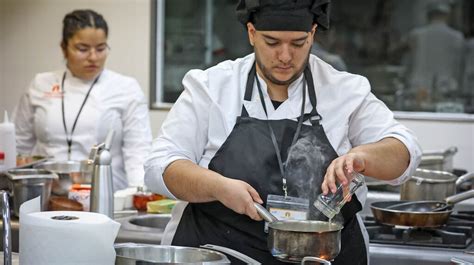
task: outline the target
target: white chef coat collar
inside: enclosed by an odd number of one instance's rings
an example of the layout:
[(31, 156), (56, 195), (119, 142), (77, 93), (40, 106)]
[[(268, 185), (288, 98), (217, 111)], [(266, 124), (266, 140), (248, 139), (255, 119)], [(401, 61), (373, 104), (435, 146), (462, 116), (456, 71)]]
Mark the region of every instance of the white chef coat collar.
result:
[[(302, 73), (298, 78), (289, 85), (288, 90), (288, 98), (290, 98), (294, 97), (297, 92), (300, 93), (301, 93), (300, 89), (298, 88), (302, 88), (302, 82), (304, 79), (304, 74)], [(264, 97), (269, 97), (268, 92), (268, 88), (266, 83), (262, 77), (257, 72), (257, 77), (260, 83)], [(254, 84), (254, 89), (258, 89), (256, 86), (256, 84)]]
[[(301, 108), (301, 103), (295, 105), (291, 102), (301, 102), (302, 90), (304, 79), (304, 73), (297, 79), (289, 85), (288, 90), (288, 99), (283, 102), (277, 110), (274, 109), (270, 98), (267, 89), (267, 85), (262, 77), (257, 73), (257, 77), (262, 89), (262, 92), (267, 109), (269, 119), (283, 119), (289, 117), (295, 118), (300, 116)], [(254, 88), (252, 95), (252, 102), (243, 102), (250, 116), (256, 118), (262, 119), (266, 119), (266, 117), (260, 102), (258, 94), (258, 88), (256, 82), (253, 83)]]
[[(90, 80), (85, 80), (77, 77), (72, 73), (68, 67), (66, 67), (66, 78), (65, 82), (66, 82), (71, 85), (76, 86), (86, 85), (90, 86), (94, 81), (96, 77)], [(102, 72), (98, 74), (100, 75), (104, 72), (102, 70)], [(61, 77), (62, 79), (62, 76)]]

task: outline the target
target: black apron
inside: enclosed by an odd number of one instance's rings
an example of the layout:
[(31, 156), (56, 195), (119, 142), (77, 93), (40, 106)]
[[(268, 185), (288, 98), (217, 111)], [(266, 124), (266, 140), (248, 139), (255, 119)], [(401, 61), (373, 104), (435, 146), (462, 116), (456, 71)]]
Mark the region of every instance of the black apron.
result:
[[(305, 172), (287, 177), (288, 196), (304, 197), (300, 183), (304, 185), (306, 191), (310, 190), (309, 196), (310, 204), (310, 219), (322, 219), (313, 205), (316, 196), (321, 193), (321, 184), (327, 168), (331, 161), (338, 157), (327, 138), (320, 121), (321, 118), (316, 109), (316, 98), (314, 86), (310, 69), (306, 67), (304, 74), (308, 87), (309, 97), (313, 107), (312, 112), (303, 116), (305, 120), (309, 119), (312, 125), (301, 125), (301, 132), (296, 133), (298, 127), (298, 121), (288, 120), (261, 120), (249, 117), (244, 105), (231, 133), (210, 162), (208, 168), (226, 177), (243, 180), (257, 190), (265, 205), (268, 194), (284, 195), (282, 188), (282, 177), (268, 123), (273, 131), (280, 151), (281, 160), (286, 161), (288, 167), (296, 161), (287, 161), (288, 153), (295, 133), (298, 137), (298, 141), (311, 136), (318, 140), (312, 143), (316, 146), (308, 152), (317, 151), (316, 155), (320, 154), (327, 158), (317, 172)], [(267, 235), (264, 231), (264, 221), (254, 221), (247, 216), (236, 213), (219, 202), (215, 201), (206, 203), (189, 203), (184, 211), (171, 245), (198, 247), (205, 244), (212, 244), (227, 247), (249, 256), (264, 264), (284, 264), (273, 257), (267, 247)], [(367, 264), (366, 246), (355, 213), (363, 208), (355, 195), (352, 200), (343, 207), (339, 216), (344, 221), (344, 228), (341, 235), (341, 251), (332, 264)], [(244, 100), (251, 100), (256, 73), (255, 64), (249, 72)], [(259, 88), (260, 98), (265, 110), (265, 105), (260, 87)], [(229, 256), (234, 265), (242, 262)], [(303, 97), (305, 92), (303, 88)]]

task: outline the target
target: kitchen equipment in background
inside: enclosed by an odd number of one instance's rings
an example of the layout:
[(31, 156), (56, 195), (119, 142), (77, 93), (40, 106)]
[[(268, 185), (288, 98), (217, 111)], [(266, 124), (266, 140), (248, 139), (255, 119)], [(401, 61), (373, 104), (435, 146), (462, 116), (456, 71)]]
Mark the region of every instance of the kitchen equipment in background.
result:
[(341, 246), (340, 240), (341, 236), (342, 225), (338, 223), (331, 223), (322, 221), (306, 220), (289, 220), (279, 221), (260, 204), (254, 203), (257, 211), (264, 220), (268, 222), (269, 231), (268, 236), (268, 248), (271, 254), (278, 259), (284, 262), (301, 262), (306, 257), (311, 257), (324, 260), (322, 262), (334, 259), (339, 254)]
[(92, 182), (90, 200), (90, 211), (104, 214), (111, 218), (114, 218), (114, 207), (113, 184), (113, 179), (111, 165), (112, 157), (109, 151), (114, 135), (114, 130), (109, 130), (109, 131), (104, 142), (93, 147), (88, 160), (93, 161)]
[(421, 161), (419, 167), (420, 168), (433, 170), (442, 171), (453, 172), (453, 157), (458, 151), (457, 147), (452, 146), (444, 150), (440, 150), (424, 151), (422, 154)]
[[(132, 209), (133, 207), (133, 195), (136, 194), (137, 190), (137, 187), (131, 187), (124, 189), (116, 191), (115, 190), (114, 196), (114, 200), (116, 196), (117, 197), (119, 201), (122, 201), (123, 199), (123, 203), (121, 202), (119, 202), (122, 209)], [(114, 209), (115, 207), (115, 199), (114, 201)]]
[(473, 238), (474, 226), (474, 198), (457, 203), (447, 222), (444, 226), (437, 228), (424, 228), (386, 225), (378, 223), (373, 216), (370, 207), (371, 204), (378, 201), (398, 201), (400, 193), (369, 191), (363, 209), (360, 214), (368, 232), (370, 244), (369, 248), (370, 260), (370, 264), (399, 265), (443, 265), (450, 264), (451, 258), (458, 258), (469, 261), (474, 261), (474, 242)]
[(78, 202), (74, 200), (69, 199), (65, 197), (51, 197), (49, 201), (48, 210), (53, 211), (83, 211), (83, 205)]
[(28, 155), (18, 154), (16, 158), (16, 165), (15, 169), (27, 168), (31, 168), (35, 165), (45, 162), (48, 160), (53, 158), (54, 157), (49, 157), (37, 155)]
[(83, 208), (84, 211), (90, 211), (90, 203), (91, 185), (87, 184), (73, 184), (68, 194), (68, 199), (75, 201), (81, 204)]
[(41, 210), (47, 210), (53, 181), (58, 179), (57, 175), (49, 171), (41, 169), (14, 169), (6, 172), (5, 174), (9, 182), (10, 189), (13, 194), (13, 211), (16, 216), (19, 216), (19, 210), (22, 203), (38, 196), (41, 196)]
[(87, 161), (46, 161), (48, 162), (41, 163), (34, 166), (34, 168), (48, 170), (57, 174), (60, 179), (53, 181), (52, 192), (54, 195), (63, 196), (67, 196), (70, 189), (73, 184), (90, 184), (91, 182), (92, 165)]
[(260, 264), (259, 262), (239, 252), (223, 247), (211, 245), (205, 245), (200, 248), (146, 244), (126, 243), (122, 243), (118, 244), (115, 244), (116, 258), (115, 265), (139, 265), (176, 264), (231, 264), (228, 258), (223, 254), (221, 252), (232, 256), (248, 264)]
[(9, 169), (15, 168), (16, 164), (16, 146), (15, 125), (9, 121), (8, 114), (6, 110), (4, 113), (4, 119), (2, 123), (0, 123), (0, 152), (4, 153), (4, 162), (2, 166), (0, 171), (5, 171)]
[[(453, 259), (459, 259), (470, 262), (474, 261), (474, 244), (473, 240), (474, 218), (474, 211), (463, 211), (451, 214), (445, 226), (437, 228), (420, 228), (397, 226), (391, 226), (380, 224), (371, 216), (365, 216), (364, 223), (368, 233), (370, 244), (370, 260), (372, 264), (397, 265), (401, 264), (408, 265), (434, 265), (457, 264), (452, 262)], [(463, 263), (466, 265), (470, 263)]]
[[(453, 211), (452, 206), (442, 211), (437, 211), (435, 210), (446, 205), (452, 205), (461, 201), (474, 197), (474, 189), (466, 192), (460, 193), (446, 198), (445, 201), (381, 201), (372, 203), (370, 207), (377, 222), (388, 225), (394, 225), (416, 227), (439, 227), (445, 224)], [(403, 203), (403, 206), (399, 210), (390, 208), (395, 208)]]
[(415, 201), (424, 200), (441, 200), (456, 193), (458, 187), (465, 182), (474, 179), (474, 172), (471, 172), (459, 177), (449, 172), (423, 169), (417, 169), (413, 176), (401, 186), (400, 193), (400, 200), (407, 200)]

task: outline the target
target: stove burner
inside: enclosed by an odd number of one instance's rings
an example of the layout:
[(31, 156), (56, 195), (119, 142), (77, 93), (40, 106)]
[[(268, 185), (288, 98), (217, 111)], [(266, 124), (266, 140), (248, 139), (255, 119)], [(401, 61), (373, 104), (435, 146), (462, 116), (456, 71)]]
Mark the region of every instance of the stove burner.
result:
[(451, 218), (447, 225), (439, 228), (420, 228), (383, 225), (375, 222), (374, 218), (370, 216), (365, 217), (364, 223), (367, 229), (369, 236), (370, 243), (380, 243), (406, 245), (419, 246), (444, 247), (450, 248), (465, 249), (473, 242), (474, 234), (474, 215), (471, 217), (472, 221), (459, 220), (455, 218)]

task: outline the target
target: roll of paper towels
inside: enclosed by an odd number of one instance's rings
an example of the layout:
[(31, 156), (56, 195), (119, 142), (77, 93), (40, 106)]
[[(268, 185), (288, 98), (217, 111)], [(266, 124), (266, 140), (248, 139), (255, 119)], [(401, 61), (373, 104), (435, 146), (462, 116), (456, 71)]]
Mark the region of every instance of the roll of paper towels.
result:
[(38, 197), (22, 204), (20, 208), (20, 251), (19, 258), (22, 265), (57, 265), (62, 264), (113, 265), (115, 261), (114, 241), (118, 233), (120, 224), (101, 214), (88, 212), (64, 211), (60, 211), (40, 212), (40, 198)]

